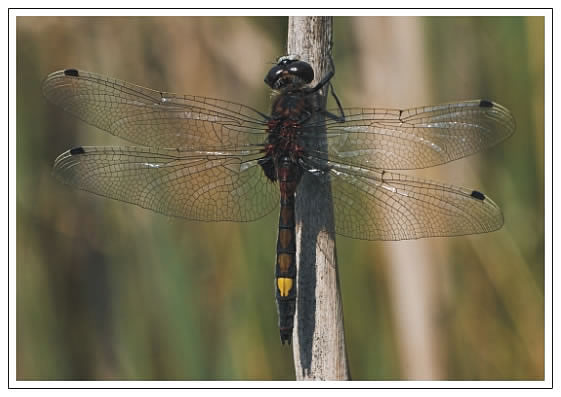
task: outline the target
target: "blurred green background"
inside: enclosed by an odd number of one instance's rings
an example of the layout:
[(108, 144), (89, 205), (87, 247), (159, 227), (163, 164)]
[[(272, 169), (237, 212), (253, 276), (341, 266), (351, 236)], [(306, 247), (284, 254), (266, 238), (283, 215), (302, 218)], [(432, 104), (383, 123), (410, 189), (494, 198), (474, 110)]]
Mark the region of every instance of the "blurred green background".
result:
[[(91, 71), (156, 89), (234, 100), (268, 112), (270, 94), (262, 80), (276, 57), (285, 53), (287, 18), (257, 17), (17, 17), (17, 380), (147, 379), (180, 380), (294, 379), (291, 349), (279, 344), (273, 284), (277, 213), (249, 224), (188, 222), (167, 217), (60, 185), (50, 174), (55, 156), (75, 145), (128, 144), (83, 123), (47, 103), (41, 94), (41, 82), (50, 72), (71, 67)], [(366, 242), (339, 237), (337, 242), (348, 354), (353, 379), (372, 380), (424, 379), (501, 380), (521, 379), (536, 380), (544, 378), (544, 19), (540, 17), (458, 17), (334, 18), (334, 58), (337, 70), (333, 83), (344, 106), (401, 108), (482, 97), (494, 100), (511, 109), (518, 125), (514, 136), (499, 146), (478, 155), (414, 174), (482, 190), (503, 208), (506, 224), (500, 231), (484, 235), (402, 242)]]

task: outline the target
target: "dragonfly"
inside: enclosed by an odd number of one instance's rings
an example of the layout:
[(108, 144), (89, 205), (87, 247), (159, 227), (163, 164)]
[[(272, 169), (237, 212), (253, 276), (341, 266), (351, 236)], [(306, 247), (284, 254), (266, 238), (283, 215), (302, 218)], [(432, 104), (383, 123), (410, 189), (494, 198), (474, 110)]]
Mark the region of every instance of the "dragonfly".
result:
[(243, 104), (200, 96), (184, 95), (160, 91), (77, 69), (66, 69), (52, 73), (45, 79), (42, 89), (47, 99), (85, 122), (132, 143), (137, 146), (78, 146), (63, 153), (55, 160), (53, 173), (63, 183), (103, 196), (129, 203), (170, 216), (202, 221), (252, 221), (267, 215), (280, 206), (275, 269), (275, 287), (281, 343), (291, 343), (296, 302), (295, 196), (303, 175), (310, 174), (320, 183), (330, 183), (336, 233), (350, 238), (370, 240), (404, 240), (440, 236), (455, 236), (495, 231), (503, 225), (502, 210), (486, 195), (479, 191), (415, 177), (395, 172), (436, 166), (467, 156), (496, 145), (514, 133), (515, 120), (507, 108), (491, 100), (481, 99), (405, 109), (343, 108), (335, 95), (338, 107), (334, 112), (322, 110), (320, 95), (331, 87), (334, 69), (313, 86), (314, 71), (311, 65), (295, 56), (282, 56), (266, 74), (265, 82), (273, 91), (271, 112), (266, 114)]

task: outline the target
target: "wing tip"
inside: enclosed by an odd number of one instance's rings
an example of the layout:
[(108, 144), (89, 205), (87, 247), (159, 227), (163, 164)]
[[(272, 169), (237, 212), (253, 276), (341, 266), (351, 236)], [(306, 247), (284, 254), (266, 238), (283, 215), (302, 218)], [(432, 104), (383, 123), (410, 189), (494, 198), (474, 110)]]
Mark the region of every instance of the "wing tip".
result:
[(516, 129), (516, 122), (514, 117), (512, 113), (509, 109), (502, 105), (496, 102), (486, 99), (480, 99), (477, 107), (489, 109), (489, 113), (495, 114), (498, 120), (502, 120), (501, 125), (504, 130), (504, 134), (501, 134), (502, 138), (497, 141), (496, 143), (500, 142), (509, 137), (513, 135)]

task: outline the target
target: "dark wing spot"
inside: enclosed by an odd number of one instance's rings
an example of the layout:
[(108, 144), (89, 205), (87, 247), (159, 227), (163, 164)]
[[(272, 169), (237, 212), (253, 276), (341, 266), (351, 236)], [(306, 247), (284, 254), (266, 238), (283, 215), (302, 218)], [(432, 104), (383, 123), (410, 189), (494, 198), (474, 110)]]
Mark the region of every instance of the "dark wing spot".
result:
[(482, 107), (490, 108), (494, 106), (492, 102), (487, 100), (481, 100), (479, 106)]
[(471, 194), (471, 197), (478, 199), (482, 201), (485, 199), (485, 195), (483, 193), (474, 190)]
[(76, 155), (83, 154), (85, 153), (85, 149), (84, 151), (83, 147), (82, 147), (71, 148), (70, 153), (72, 155)]
[(79, 76), (79, 74), (78, 70), (74, 69), (67, 69), (63, 71), (66, 76), (70, 76), (77, 77)]

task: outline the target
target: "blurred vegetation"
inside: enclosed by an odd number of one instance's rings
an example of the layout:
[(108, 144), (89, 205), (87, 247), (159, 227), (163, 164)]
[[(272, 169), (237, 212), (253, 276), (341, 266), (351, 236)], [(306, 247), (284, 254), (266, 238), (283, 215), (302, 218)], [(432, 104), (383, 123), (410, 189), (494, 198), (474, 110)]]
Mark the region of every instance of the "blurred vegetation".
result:
[[(49, 172), (57, 155), (74, 145), (127, 144), (90, 127), (48, 104), (41, 94), (41, 81), (52, 71), (72, 67), (92, 71), (157, 89), (234, 100), (267, 112), (270, 97), (262, 79), (273, 61), (285, 52), (287, 18), (173, 17), (18, 17), (17, 26), (17, 376), (18, 380), (153, 379), (169, 380), (294, 379), (291, 349), (279, 344), (273, 284), (277, 213), (253, 223), (200, 223), (171, 219), (139, 208), (71, 189), (56, 182)], [(502, 230), (486, 235), (422, 241), (436, 251), (433, 286), (438, 297), (437, 316), (431, 319), (439, 333), (437, 357), (443, 379), (544, 379), (544, 22), (542, 17), (436, 18), (403, 18), (421, 28), (416, 49), (397, 52), (412, 39), (401, 30), (392, 34), (402, 40), (383, 43), (396, 25), (391, 18), (335, 18), (334, 57), (338, 72), (333, 82), (345, 106), (407, 107), (428, 104), (409, 97), (410, 84), (424, 84), (433, 103), (488, 96), (509, 108), (517, 120), (517, 132), (507, 142), (449, 168), (439, 177), (455, 184), (482, 188), (502, 207), (506, 222)], [(409, 376), (399, 354), (402, 342), (395, 330), (396, 308), (389, 281), (389, 249), (406, 249), (407, 243), (368, 242), (337, 238), (348, 352), (353, 379), (396, 380)], [(369, 91), (368, 79), (394, 87), (383, 92)], [(385, 74), (384, 64), (398, 63), (402, 75)], [(421, 78), (409, 78), (418, 66), (425, 70)], [(368, 60), (376, 63), (376, 69), (365, 68)], [(368, 28), (377, 28), (377, 34), (367, 35)]]

